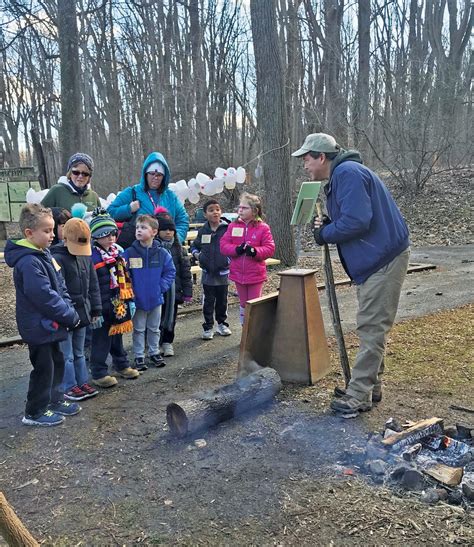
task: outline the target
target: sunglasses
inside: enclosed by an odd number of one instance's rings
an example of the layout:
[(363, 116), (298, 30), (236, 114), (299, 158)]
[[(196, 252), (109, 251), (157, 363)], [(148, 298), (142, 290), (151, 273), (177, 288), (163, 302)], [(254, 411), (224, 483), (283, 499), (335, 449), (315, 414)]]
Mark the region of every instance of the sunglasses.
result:
[(77, 176), (81, 175), (85, 177), (90, 177), (91, 175), (91, 173), (77, 170), (71, 170), (72, 175)]

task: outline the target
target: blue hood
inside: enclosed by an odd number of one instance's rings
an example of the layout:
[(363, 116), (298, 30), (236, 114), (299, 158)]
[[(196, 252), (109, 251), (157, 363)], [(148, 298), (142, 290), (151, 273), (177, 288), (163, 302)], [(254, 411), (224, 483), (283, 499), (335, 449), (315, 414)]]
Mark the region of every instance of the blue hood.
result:
[(141, 176), (140, 180), (140, 184), (145, 191), (148, 190), (146, 182), (146, 177), (145, 173), (149, 165), (154, 162), (159, 162), (163, 165), (165, 172), (162, 184), (166, 190), (170, 180), (170, 171), (167, 163), (164, 157), (161, 153), (157, 152), (151, 152), (145, 160), (143, 164)]
[(40, 257), (45, 256), (46, 251), (34, 248), (33, 246), (22, 245), (11, 240), (8, 240), (5, 249), (4, 256), (6, 264), (13, 269), (15, 267), (20, 259), (27, 255), (36, 254)]

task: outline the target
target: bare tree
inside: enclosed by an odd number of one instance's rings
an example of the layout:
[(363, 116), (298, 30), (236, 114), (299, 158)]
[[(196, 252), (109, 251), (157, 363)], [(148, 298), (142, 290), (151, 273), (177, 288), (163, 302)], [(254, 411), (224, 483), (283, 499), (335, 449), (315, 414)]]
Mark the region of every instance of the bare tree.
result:
[(291, 217), (291, 206), (289, 176), (289, 161), (287, 115), (286, 102), (281, 55), (279, 48), (274, 0), (251, 0), (251, 16), (257, 80), (257, 117), (261, 146), (266, 152), (263, 158), (263, 166), (265, 181), (265, 202), (269, 220), (277, 247), (277, 255), (286, 265), (295, 264), (295, 250), (291, 230), (288, 229)]

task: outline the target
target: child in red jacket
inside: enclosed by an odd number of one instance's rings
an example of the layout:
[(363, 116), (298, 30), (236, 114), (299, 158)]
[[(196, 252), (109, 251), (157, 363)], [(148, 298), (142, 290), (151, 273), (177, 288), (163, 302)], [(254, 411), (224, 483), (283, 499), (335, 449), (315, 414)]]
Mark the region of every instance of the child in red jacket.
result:
[(265, 260), (273, 256), (275, 250), (275, 246), (270, 228), (262, 219), (262, 205), (259, 197), (248, 193), (242, 193), (238, 210), (239, 218), (230, 224), (220, 243), (221, 252), (231, 258), (229, 279), (234, 281), (239, 296), (240, 306), (240, 321), (243, 325), (246, 301), (262, 296), (262, 289), (267, 276)]

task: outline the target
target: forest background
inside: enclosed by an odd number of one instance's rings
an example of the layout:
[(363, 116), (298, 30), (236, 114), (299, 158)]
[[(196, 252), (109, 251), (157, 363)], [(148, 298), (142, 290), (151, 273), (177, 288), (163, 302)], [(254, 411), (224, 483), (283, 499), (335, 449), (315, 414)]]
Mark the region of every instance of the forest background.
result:
[[(143, 159), (152, 149), (162, 152), (171, 164), (173, 180), (193, 178), (199, 171), (212, 175), (216, 167), (245, 165), (252, 188), (262, 194), (282, 260), (290, 264), (295, 250), (287, 229), (301, 162), (290, 160), (290, 152), (299, 147), (307, 133), (322, 131), (333, 134), (342, 146), (360, 149), (368, 166), (394, 174), (403, 191), (417, 196), (442, 172), (471, 164), (473, 151), (472, 83), (474, 56), (471, 38), (474, 10), (470, 0), (142, 0), (1, 0), (0, 29), (0, 161), (4, 166), (37, 165), (42, 187), (50, 187), (64, 171), (68, 156), (79, 150), (90, 153), (95, 160), (94, 187), (102, 197), (137, 181)], [(227, 191), (230, 202), (236, 195)]]

